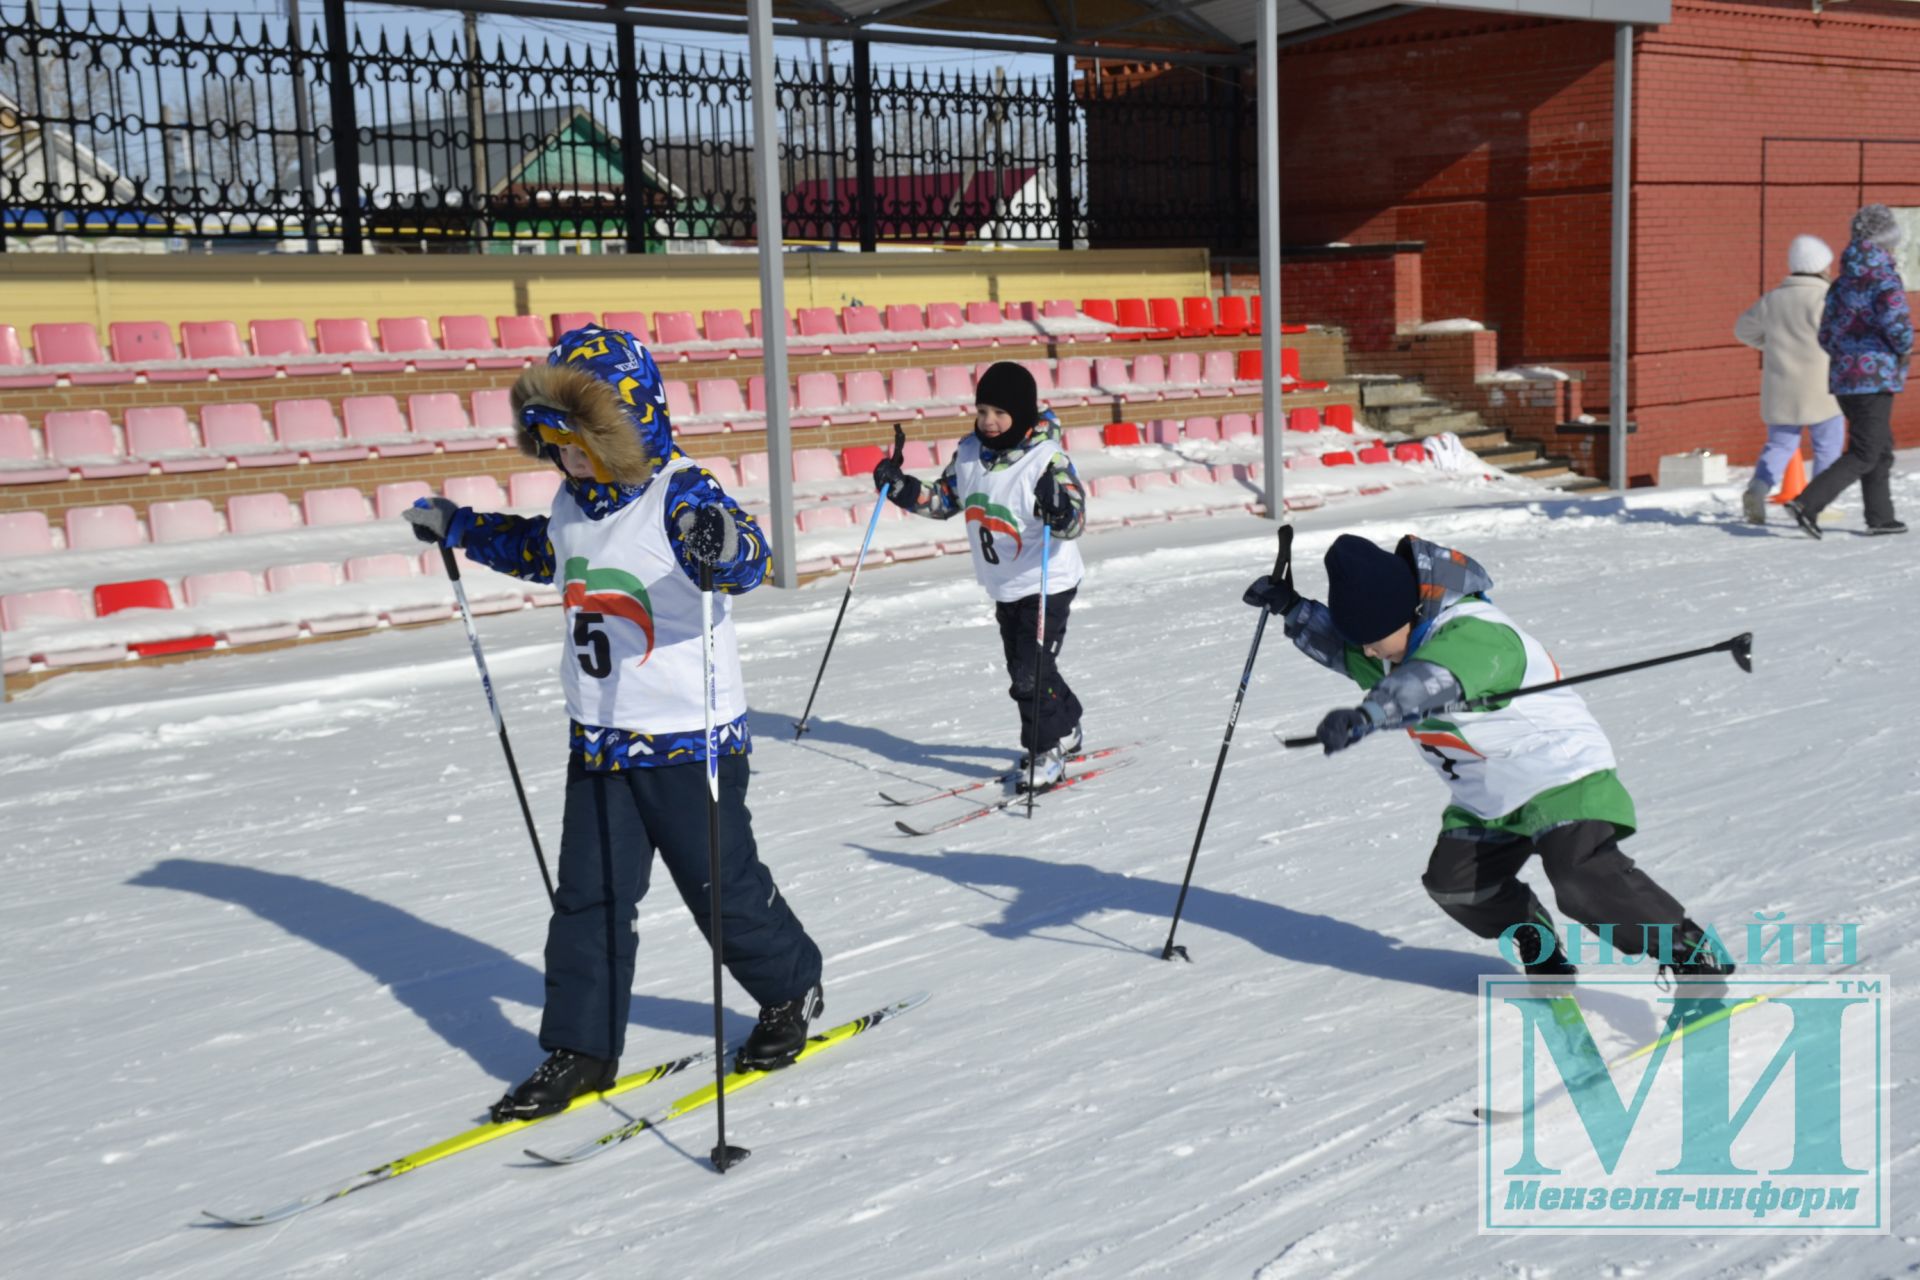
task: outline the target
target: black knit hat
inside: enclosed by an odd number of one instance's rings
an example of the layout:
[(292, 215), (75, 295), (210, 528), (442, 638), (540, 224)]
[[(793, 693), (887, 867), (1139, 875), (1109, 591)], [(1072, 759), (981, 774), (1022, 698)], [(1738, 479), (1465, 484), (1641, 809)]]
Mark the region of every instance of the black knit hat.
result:
[(975, 395), (976, 404), (986, 404), (1007, 413), (1012, 418), (1012, 428), (999, 436), (982, 439), (992, 448), (1005, 449), (1017, 444), (1033, 430), (1039, 419), (1037, 385), (1031, 371), (1019, 364), (1002, 360), (993, 364), (978, 378)]
[(1413, 619), (1418, 603), (1418, 584), (1412, 566), (1400, 556), (1356, 535), (1344, 534), (1334, 541), (1323, 559), (1328, 576), (1328, 607), (1336, 627), (1348, 642), (1362, 647), (1385, 638)]

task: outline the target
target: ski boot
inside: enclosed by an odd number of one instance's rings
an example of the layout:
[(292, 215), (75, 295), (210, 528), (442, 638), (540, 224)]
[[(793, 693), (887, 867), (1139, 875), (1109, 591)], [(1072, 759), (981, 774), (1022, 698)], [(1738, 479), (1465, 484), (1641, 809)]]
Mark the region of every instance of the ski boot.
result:
[(1515, 941), (1526, 975), (1570, 980), (1577, 976), (1579, 970), (1566, 956), (1557, 936), (1553, 937), (1551, 952), (1542, 955), (1545, 946), (1539, 930), (1529, 930), (1525, 936), (1516, 933)]
[(497, 1124), (514, 1120), (532, 1120), (563, 1111), (575, 1097), (609, 1088), (617, 1077), (617, 1059), (600, 1059), (562, 1049), (555, 1051), (524, 1081), (491, 1107), (490, 1116)]
[[(1703, 999), (1717, 999), (1725, 996), (1726, 990), (1724, 979), (1734, 973), (1736, 966), (1732, 961), (1721, 957), (1711, 946), (1699, 947), (1705, 932), (1688, 918), (1674, 933), (1670, 960), (1658, 966), (1660, 979), (1677, 988), (1685, 995)], [(1683, 976), (1695, 979), (1683, 985), (1676, 983), (1675, 979)]]
[(736, 1057), (734, 1067), (736, 1071), (756, 1070), (765, 1071), (781, 1069), (792, 1064), (806, 1044), (809, 1020), (820, 1016), (824, 1009), (823, 988), (817, 983), (801, 996), (783, 1003), (761, 1008), (756, 1025)]
[[(1056, 748), (1063, 758), (1070, 758), (1083, 752), (1083, 733), (1080, 724), (1076, 723), (1060, 740)], [(1030, 753), (1023, 750), (1018, 760), (1016, 769), (1023, 782), (1029, 765)]]

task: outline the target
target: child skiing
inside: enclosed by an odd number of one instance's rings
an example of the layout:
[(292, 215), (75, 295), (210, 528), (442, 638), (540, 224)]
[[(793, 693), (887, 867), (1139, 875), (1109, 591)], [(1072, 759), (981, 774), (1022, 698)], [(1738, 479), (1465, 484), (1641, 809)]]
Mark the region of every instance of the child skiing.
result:
[[(1034, 376), (1019, 363), (994, 363), (977, 381), (975, 426), (936, 481), (924, 485), (889, 455), (874, 468), (874, 483), (904, 510), (941, 521), (964, 513), (976, 577), (993, 600), (1011, 683), (1008, 691), (1020, 712), (1022, 749), (1016, 786), (1024, 790), (1029, 771), (1036, 791), (1056, 785), (1064, 775), (1066, 760), (1082, 749), (1081, 704), (1056, 668), (1071, 605), (1084, 572), (1076, 541), (1084, 529), (1085, 494), (1061, 441), (1060, 425), (1051, 410), (1040, 410)], [(1045, 656), (1036, 653), (1044, 545), (1046, 550)], [(1036, 658), (1043, 662), (1035, 685)]]
[(405, 515), (421, 539), (463, 548), (473, 560), (522, 579), (563, 583), (566, 630), (561, 670), (571, 723), (558, 884), (545, 949), (546, 998), (539, 1040), (551, 1056), (491, 1109), (494, 1120), (529, 1119), (561, 1111), (573, 1097), (611, 1085), (623, 1047), (637, 947), (637, 905), (646, 892), (656, 849), (701, 930), (709, 933), (709, 869), (701, 567), (710, 567), (716, 588), (714, 638), (716, 692), (724, 964), (762, 1008), (737, 1061), (744, 1068), (789, 1066), (805, 1043), (809, 1019), (822, 1013), (821, 953), (760, 862), (745, 801), (749, 778), (746, 706), (728, 597), (759, 586), (768, 567), (767, 541), (713, 477), (675, 448), (660, 374), (650, 354), (629, 333), (588, 326), (563, 335), (545, 364), (525, 371), (511, 393), (520, 448), (559, 467), (567, 476), (546, 517), (474, 512), (443, 498), (422, 499)]
[(1614, 925), (1613, 945), (1622, 953), (1654, 955), (1666, 971), (1712, 977), (1731, 973), (1675, 899), (1635, 865), (1617, 843), (1635, 830), (1634, 804), (1616, 774), (1612, 747), (1580, 696), (1570, 688), (1535, 694), (1486, 711), (1445, 714), (1447, 704), (1560, 678), (1548, 652), (1486, 598), (1492, 579), (1478, 563), (1461, 553), (1408, 535), (1390, 553), (1360, 537), (1342, 534), (1326, 552), (1327, 604), (1299, 596), (1289, 568), (1276, 579), (1260, 578), (1247, 590), (1245, 602), (1283, 616), (1286, 634), (1303, 653), (1368, 690), (1358, 707), (1329, 711), (1315, 733), (1329, 755), (1379, 729), (1404, 727), (1452, 793), (1422, 884), (1445, 913), (1482, 938), (1496, 939), (1513, 926), (1536, 923), (1513, 938), (1530, 974), (1571, 976), (1577, 971), (1552, 936), (1552, 918), (1517, 873), (1536, 852), (1562, 909), (1586, 926)]

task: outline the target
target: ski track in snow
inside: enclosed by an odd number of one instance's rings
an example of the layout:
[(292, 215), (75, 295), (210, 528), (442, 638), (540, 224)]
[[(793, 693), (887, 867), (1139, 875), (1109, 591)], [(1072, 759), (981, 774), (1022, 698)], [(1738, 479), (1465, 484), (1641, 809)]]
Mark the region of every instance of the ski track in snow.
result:
[[(223, 660), (60, 678), (0, 712), (0, 828), (5, 830), (0, 1042), (13, 1092), (11, 1150), (0, 1172), (0, 1249), (7, 1274), (172, 1277), (712, 1275), (1222, 1277), (1411, 1276), (1740, 1278), (1908, 1273), (1916, 1266), (1912, 1121), (1895, 1099), (1894, 1232), (1878, 1239), (1476, 1236), (1474, 976), (1506, 967), (1434, 908), (1418, 884), (1444, 794), (1402, 742), (1369, 742), (1332, 760), (1277, 745), (1355, 695), (1268, 629), (1179, 932), (1193, 965), (1156, 961), (1255, 619), (1238, 594), (1272, 563), (1272, 527), (1238, 516), (1097, 535), (1061, 664), (1086, 704), (1089, 746), (1140, 742), (1127, 773), (935, 837), (899, 838), (877, 789), (992, 776), (1016, 753), (992, 612), (962, 566), (946, 559), (863, 576), (804, 742), (790, 741), (845, 581), (745, 598), (738, 616), (757, 741), (751, 801), (763, 855), (828, 956), (826, 1025), (922, 988), (935, 998), (909, 1016), (738, 1096), (729, 1133), (755, 1156), (723, 1180), (703, 1167), (714, 1119), (700, 1112), (583, 1169), (532, 1168), (512, 1136), (278, 1226), (240, 1233), (197, 1224), (198, 1210), (274, 1204), (452, 1134), (536, 1062), (546, 902), (458, 626)], [(1855, 536), (1857, 497), (1822, 542), (1738, 522), (1736, 488), (1583, 499), (1431, 489), (1302, 514), (1294, 551), (1301, 589), (1321, 592), (1320, 553), (1345, 530), (1387, 541), (1410, 529), (1476, 556), (1495, 576), (1495, 597), (1575, 672), (1755, 632), (1756, 674), (1711, 657), (1588, 687), (1642, 816), (1628, 849), (1702, 917), (1739, 932), (1758, 909), (1799, 921), (1858, 921), (1869, 966), (1904, 984), (1915, 955), (1920, 768), (1907, 725), (1920, 706), (1907, 640), (1920, 618), (1920, 543)], [(480, 619), (494, 679), (550, 859), (557, 854), (565, 720), (555, 676), (557, 612)], [(710, 1031), (707, 953), (664, 876), (644, 904), (628, 1067), (696, 1047)], [(679, 1079), (541, 1130), (543, 1148), (579, 1139), (686, 1091)], [(1599, 1001), (1596, 1017), (1624, 1046), (1651, 1031), (1646, 1009)], [(1912, 1083), (1920, 1030), (1894, 1022), (1894, 1089)], [(1896, 502), (1920, 508), (1911, 453), (1896, 473)], [(729, 986), (728, 1033), (744, 1034), (752, 1004)]]

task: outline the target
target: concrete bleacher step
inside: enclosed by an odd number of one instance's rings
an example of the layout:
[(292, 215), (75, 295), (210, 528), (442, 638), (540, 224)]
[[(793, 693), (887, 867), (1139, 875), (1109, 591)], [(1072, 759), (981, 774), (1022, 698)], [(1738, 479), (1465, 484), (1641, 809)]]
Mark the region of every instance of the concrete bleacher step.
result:
[(1436, 403), (1427, 394), (1423, 385), (1418, 380), (1382, 375), (1371, 375), (1357, 381), (1360, 405), (1367, 410), (1380, 409), (1401, 405)]

